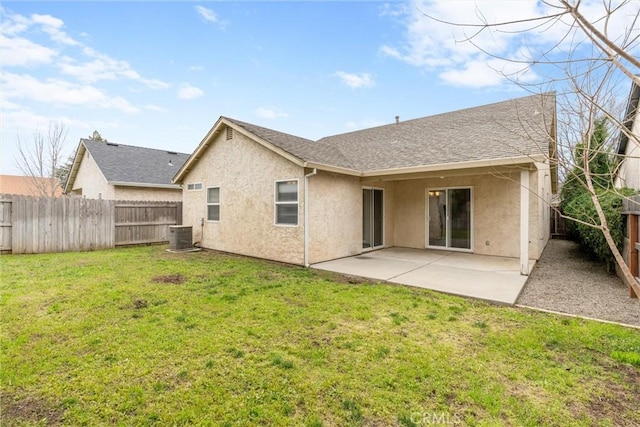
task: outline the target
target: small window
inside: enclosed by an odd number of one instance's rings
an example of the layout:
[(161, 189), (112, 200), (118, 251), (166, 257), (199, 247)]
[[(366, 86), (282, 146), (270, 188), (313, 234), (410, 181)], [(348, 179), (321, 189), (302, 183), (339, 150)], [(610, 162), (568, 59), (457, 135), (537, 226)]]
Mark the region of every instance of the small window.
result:
[(202, 188), (202, 183), (189, 183), (191, 184), (187, 184), (187, 190), (190, 191), (201, 190)]
[(220, 221), (220, 187), (208, 187), (207, 190), (207, 221)]
[(276, 224), (281, 225), (290, 225), (294, 226), (298, 225), (298, 180), (289, 180), (287, 181), (277, 181), (276, 184), (275, 205), (276, 211)]

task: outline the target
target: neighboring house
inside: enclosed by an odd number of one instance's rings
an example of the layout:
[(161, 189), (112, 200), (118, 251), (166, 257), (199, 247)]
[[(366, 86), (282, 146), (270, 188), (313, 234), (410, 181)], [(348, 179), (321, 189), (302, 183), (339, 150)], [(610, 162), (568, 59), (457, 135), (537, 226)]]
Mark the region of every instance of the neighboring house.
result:
[(557, 184), (557, 171), (548, 161), (555, 156), (555, 94), (548, 93), (407, 121), (324, 138), (313, 141), (225, 117), (219, 119), (176, 175), (174, 182), (183, 184), (183, 224), (194, 226), (194, 239), (207, 248), (303, 265), (359, 254), (365, 251), (385, 247), (432, 248), (520, 258), (522, 273), (528, 274), (529, 259), (538, 259), (550, 236), (549, 203)]
[(59, 181), (55, 178), (34, 177), (26, 176), (4, 175), (0, 175), (0, 194), (22, 195), (39, 197), (51, 195), (53, 190), (54, 197), (58, 197), (62, 196), (62, 189)]
[(183, 153), (139, 147), (89, 139), (81, 139), (74, 160), (65, 189), (65, 193), (94, 199), (160, 201), (182, 201), (182, 190), (180, 185), (172, 183), (172, 178), (189, 156)]
[[(640, 191), (640, 85), (632, 83), (623, 121), (626, 132), (620, 132), (617, 154), (621, 157), (615, 180), (616, 188), (627, 187)], [(636, 196), (625, 201), (625, 213), (627, 217), (627, 225), (622, 254), (633, 276), (640, 282), (640, 196)], [(629, 286), (630, 296), (640, 296)], [(619, 270), (618, 274), (622, 277)]]
[[(640, 190), (640, 141), (640, 110), (639, 106), (640, 100), (640, 86), (633, 82), (628, 100), (625, 115), (623, 121), (623, 125), (628, 133), (620, 132), (617, 154), (621, 157), (621, 162), (615, 180), (615, 186), (619, 188), (624, 187), (632, 188)], [(629, 133), (635, 137), (636, 141), (629, 137)]]

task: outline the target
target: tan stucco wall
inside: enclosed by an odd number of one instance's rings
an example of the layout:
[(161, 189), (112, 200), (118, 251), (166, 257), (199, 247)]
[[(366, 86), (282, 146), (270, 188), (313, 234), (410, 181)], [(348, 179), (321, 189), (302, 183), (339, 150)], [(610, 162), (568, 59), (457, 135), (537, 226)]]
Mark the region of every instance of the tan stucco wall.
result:
[(320, 171), (316, 175), (309, 178), (309, 263), (315, 263), (362, 253), (362, 188), (359, 178)]
[[(303, 219), (304, 169), (235, 131), (233, 140), (226, 140), (225, 132), (221, 132), (183, 181), (183, 224), (193, 226), (193, 238), (206, 248), (297, 264), (304, 264), (304, 224)], [(298, 226), (275, 226), (275, 207), (274, 202), (275, 180), (299, 179), (299, 195)], [(220, 222), (206, 222), (206, 187), (220, 186)], [(203, 189), (199, 191), (187, 191), (187, 183), (203, 182)], [(199, 226), (201, 218), (205, 218), (204, 227)]]
[(532, 171), (530, 175), (530, 180), (532, 192), (530, 195), (530, 258), (539, 259), (547, 243), (551, 236), (550, 208), (551, 198), (551, 174), (549, 165), (545, 163), (535, 163), (536, 170)]
[[(616, 187), (626, 187), (640, 190), (640, 148), (636, 142), (631, 138), (629, 138), (626, 149), (624, 159), (620, 166), (619, 172), (616, 178)], [(640, 140), (640, 114), (637, 114), (632, 131), (635, 136)]]
[[(367, 184), (376, 187), (385, 186), (391, 190), (385, 192), (389, 207), (386, 211), (385, 225), (388, 234), (392, 229), (393, 238), (387, 238), (386, 246), (397, 246), (415, 248), (425, 248), (426, 232), (426, 190), (431, 189), (453, 187), (473, 187), (473, 252), (477, 254), (516, 257), (520, 256), (520, 170), (515, 168), (496, 172), (465, 176), (456, 176), (416, 179), (388, 182), (378, 182), (368, 179)], [(538, 259), (549, 237), (549, 212), (543, 217), (543, 209), (548, 209), (539, 197), (544, 183), (544, 198), (551, 185), (547, 167), (547, 177), (544, 170), (530, 172), (530, 183), (529, 212), (530, 216), (529, 229), (529, 246), (530, 258)], [(538, 179), (538, 174), (542, 174), (542, 178)]]
[(137, 187), (115, 186), (115, 199), (118, 200), (141, 201), (182, 201), (182, 189), (174, 189), (176, 190), (157, 188)]
[(113, 200), (115, 196), (114, 186), (108, 185), (107, 180), (101, 172), (93, 158), (88, 151), (85, 151), (72, 188), (70, 193), (81, 195), (87, 198), (94, 199), (101, 198), (107, 200)]

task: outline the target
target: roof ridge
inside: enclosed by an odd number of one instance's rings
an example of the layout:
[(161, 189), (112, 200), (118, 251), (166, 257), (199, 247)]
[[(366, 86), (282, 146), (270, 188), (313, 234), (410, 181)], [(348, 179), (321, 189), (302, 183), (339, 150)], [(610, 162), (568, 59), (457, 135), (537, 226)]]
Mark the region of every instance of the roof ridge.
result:
[(175, 153), (176, 154), (189, 156), (191, 154), (176, 151), (156, 148), (145, 147), (132, 145), (128, 144), (124, 144), (117, 142), (105, 140), (101, 141), (94, 140), (90, 138), (80, 138), (80, 142), (89, 142), (98, 143), (102, 142), (106, 145), (112, 145), (121, 146), (140, 149), (146, 150), (150, 150), (169, 153), (171, 154)]
[(556, 94), (556, 91), (548, 91), (542, 93), (512, 98), (506, 100), (493, 102), (493, 103), (468, 107), (466, 108), (448, 111), (426, 116), (419, 117), (398, 122), (394, 122), (390, 123), (341, 133), (325, 136), (317, 140), (317, 142), (339, 136), (344, 136), (374, 129), (379, 129), (385, 127), (406, 124), (410, 124), (422, 120), (435, 118), (450, 114), (465, 113), (471, 110), (481, 109), (515, 101), (522, 101), (528, 98), (537, 97), (543, 97)]

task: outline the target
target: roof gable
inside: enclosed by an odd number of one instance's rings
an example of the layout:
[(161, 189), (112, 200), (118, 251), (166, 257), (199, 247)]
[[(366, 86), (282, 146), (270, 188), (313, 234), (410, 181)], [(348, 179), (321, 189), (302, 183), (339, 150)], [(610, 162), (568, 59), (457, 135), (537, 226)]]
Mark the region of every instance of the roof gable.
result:
[(189, 156), (188, 154), (100, 141), (89, 139), (81, 139), (78, 150), (66, 188), (67, 191), (73, 187), (73, 183), (85, 151), (89, 153), (108, 182), (113, 185), (134, 185), (139, 184), (152, 187), (169, 187), (176, 186), (171, 181), (175, 173), (183, 164)]

